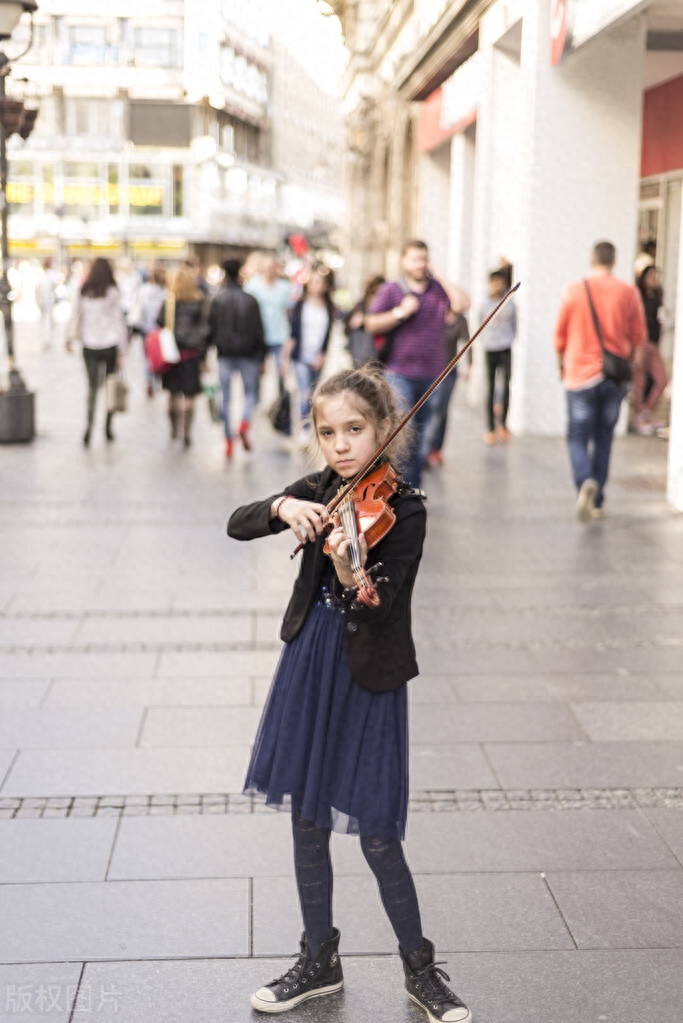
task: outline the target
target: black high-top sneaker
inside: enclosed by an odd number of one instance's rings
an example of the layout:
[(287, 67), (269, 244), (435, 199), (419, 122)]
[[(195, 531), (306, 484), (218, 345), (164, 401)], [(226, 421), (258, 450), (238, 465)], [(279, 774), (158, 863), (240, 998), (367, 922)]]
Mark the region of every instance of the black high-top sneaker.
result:
[(335, 993), (343, 987), (343, 973), (338, 951), (340, 932), (335, 928), (333, 938), (322, 944), (315, 958), (311, 958), (304, 934), (301, 939), (299, 956), (293, 967), (280, 977), (261, 988), (252, 995), (250, 1001), (252, 1008), (267, 1013), (276, 1013), (285, 1011), (309, 999)]
[(434, 962), (434, 946), (426, 937), (423, 942), (423, 947), (420, 951), (406, 954), (399, 948), (404, 968), (406, 989), (409, 997), (426, 1011), (430, 1023), (472, 1023), (472, 1016), (466, 1005), (449, 989), (444, 981), (450, 981), (450, 977)]

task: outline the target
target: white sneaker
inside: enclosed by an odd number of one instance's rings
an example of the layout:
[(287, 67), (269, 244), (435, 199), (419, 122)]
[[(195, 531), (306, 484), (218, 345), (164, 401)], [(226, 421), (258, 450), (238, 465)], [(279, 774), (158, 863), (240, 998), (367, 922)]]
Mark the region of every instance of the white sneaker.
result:
[(584, 481), (579, 491), (576, 504), (576, 511), (578, 522), (587, 522), (591, 519), (594, 508), (594, 500), (597, 489), (597, 482), (593, 479), (589, 478)]

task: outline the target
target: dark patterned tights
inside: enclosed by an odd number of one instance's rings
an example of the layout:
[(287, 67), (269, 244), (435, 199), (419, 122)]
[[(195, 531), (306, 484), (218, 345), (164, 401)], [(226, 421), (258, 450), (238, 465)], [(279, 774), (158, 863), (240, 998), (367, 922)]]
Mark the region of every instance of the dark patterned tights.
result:
[[(295, 871), (307, 943), (312, 956), (322, 944), (333, 936), (332, 915), (333, 876), (329, 850), (330, 830), (316, 827), (312, 822), (302, 819), (298, 813), (292, 812)], [(382, 841), (378, 839), (361, 837), (361, 846), (364, 856), (377, 880), (381, 899), (402, 950), (406, 953), (421, 950), (423, 939), (418, 901), (412, 876), (404, 856), (401, 843), (397, 840)]]

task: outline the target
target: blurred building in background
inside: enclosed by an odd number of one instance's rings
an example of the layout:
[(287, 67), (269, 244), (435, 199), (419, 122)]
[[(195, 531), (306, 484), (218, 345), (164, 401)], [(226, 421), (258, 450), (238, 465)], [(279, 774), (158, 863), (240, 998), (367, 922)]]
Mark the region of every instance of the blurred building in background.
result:
[(506, 258), (521, 281), (511, 424), (514, 432), (556, 434), (564, 429), (565, 407), (551, 342), (557, 308), (565, 283), (586, 273), (592, 244), (603, 237), (613, 240), (618, 250), (618, 274), (630, 281), (639, 240), (655, 237), (668, 317), (662, 340), (663, 355), (673, 371), (668, 495), (673, 504), (683, 509), (683, 261), (681, 253), (683, 157), (680, 111), (683, 105), (683, 4), (678, 0), (356, 0), (329, 0), (341, 20), (351, 57), (343, 97), (347, 136), (346, 185), (349, 200), (350, 278), (357, 289), (369, 273), (396, 273), (402, 240), (416, 234), (428, 240), (437, 266), (470, 291), (476, 311), (485, 292), (487, 271)]
[[(14, 137), (10, 144), (11, 253), (15, 255), (116, 256), (177, 258), (194, 250), (209, 262), (230, 251), (277, 246), (286, 232), (312, 230), (329, 237), (341, 215), (340, 122), (336, 108), (284, 48), (274, 43), (257, 0), (112, 0), (106, 5), (94, 5), (86, 0), (41, 0), (32, 48), (20, 67), (30, 83), (10, 82), (11, 91), (37, 97), (41, 109), (35, 131), (26, 144)], [(273, 111), (281, 112), (290, 97), (301, 110), (286, 123), (286, 145)], [(310, 139), (316, 131), (324, 136), (327, 160), (312, 150)], [(11, 45), (19, 50), (25, 40), (18, 30)], [(324, 110), (324, 123), (310, 124)]]

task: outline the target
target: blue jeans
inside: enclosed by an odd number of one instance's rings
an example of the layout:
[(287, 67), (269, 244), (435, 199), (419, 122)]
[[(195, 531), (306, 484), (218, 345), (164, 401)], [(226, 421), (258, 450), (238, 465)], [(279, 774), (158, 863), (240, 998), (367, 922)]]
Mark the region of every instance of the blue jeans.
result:
[[(409, 424), (409, 444), (406, 458), (401, 475), (416, 488), (420, 487), (422, 470), (428, 453), (429, 427), (433, 416), (438, 407), (439, 390), (438, 388)], [(433, 382), (432, 379), (414, 380), (387, 370), (385, 378), (396, 393), (399, 406), (404, 413), (408, 412), (426, 392)]]
[(578, 491), (586, 479), (594, 479), (598, 486), (594, 505), (601, 508), (604, 498), (604, 488), (608, 475), (610, 453), (614, 430), (618, 420), (621, 403), (626, 392), (624, 387), (611, 380), (603, 380), (595, 386), (582, 391), (567, 391), (568, 423), (568, 444), (573, 476)]
[(311, 399), (312, 393), (320, 378), (321, 370), (317, 370), (307, 363), (301, 361), (293, 360), (293, 366), (299, 391), (301, 406), (300, 414), (302, 422), (306, 421), (311, 411)]
[(230, 410), (231, 382), (233, 373), (239, 372), (242, 379), (244, 391), (244, 406), (241, 418), (243, 423), (250, 424), (258, 398), (258, 394), (261, 364), (257, 359), (241, 357), (219, 357), (218, 362), (219, 377), (223, 400), (222, 405), (222, 414), (226, 438), (230, 438), (232, 434), (230, 422)]
[(449, 403), (457, 380), (457, 369), (454, 369), (444, 380), (435, 393), (433, 399), (435, 407), (428, 429), (427, 444), (427, 454), (442, 449), (446, 432)]

